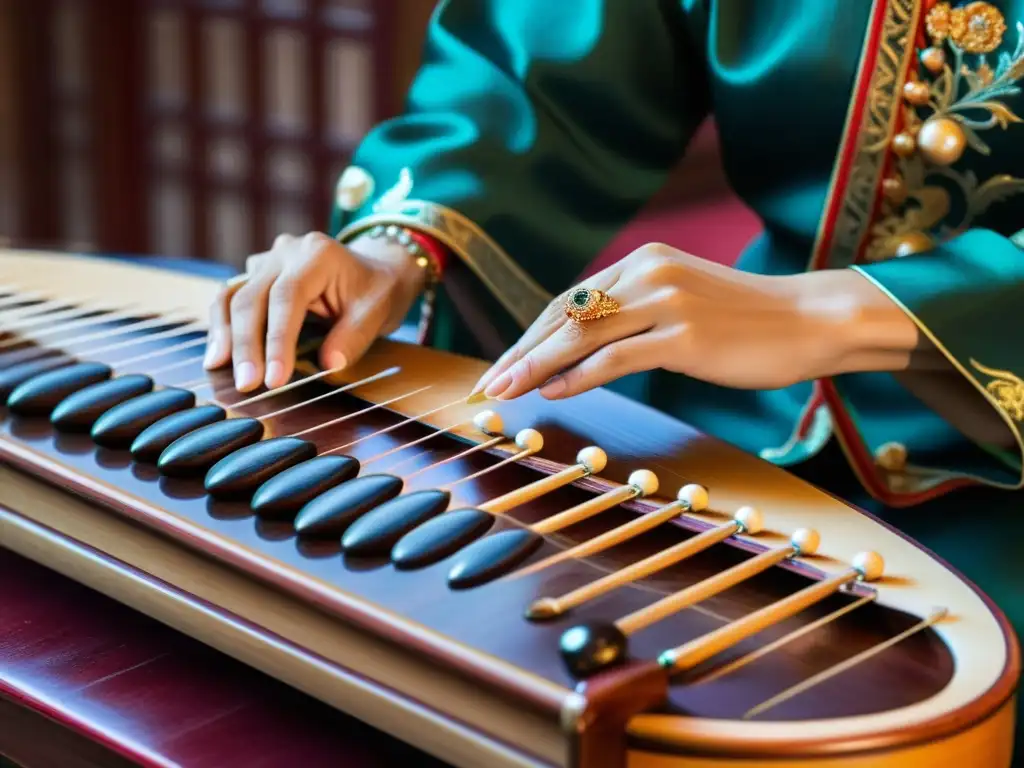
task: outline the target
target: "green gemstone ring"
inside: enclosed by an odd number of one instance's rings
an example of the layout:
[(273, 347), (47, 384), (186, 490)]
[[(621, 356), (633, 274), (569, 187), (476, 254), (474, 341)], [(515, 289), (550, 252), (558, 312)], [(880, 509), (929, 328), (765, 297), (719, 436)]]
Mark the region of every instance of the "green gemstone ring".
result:
[(565, 307), (566, 314), (573, 322), (582, 322), (599, 319), (615, 314), (621, 309), (618, 302), (600, 290), (585, 288), (575, 288), (567, 295)]

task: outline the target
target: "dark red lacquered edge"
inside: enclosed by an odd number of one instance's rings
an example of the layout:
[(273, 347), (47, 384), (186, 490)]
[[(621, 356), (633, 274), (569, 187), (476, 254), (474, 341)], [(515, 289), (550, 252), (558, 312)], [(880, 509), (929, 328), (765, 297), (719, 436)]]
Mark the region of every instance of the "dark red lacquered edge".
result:
[(35, 712), (63, 726), (114, 754), (127, 759), (145, 768), (180, 768), (176, 763), (165, 761), (142, 747), (117, 738), (106, 730), (96, 727), (88, 721), (82, 719), (66, 709), (59, 708), (59, 704), (31, 694), (21, 689), (9, 686), (0, 678), (0, 697), (18, 706)]
[[(301, 657), (316, 665), (330, 668), (337, 673), (356, 681), (363, 687), (373, 689), (378, 695), (403, 702), (461, 727), (526, 758), (536, 761), (539, 757), (490, 734), (483, 734), (466, 722), (432, 707), (297, 645), (285, 638), (193, 594), (140, 570), (89, 545), (36, 521), (32, 520), (0, 504), (0, 513), (17, 518), (27, 527), (34, 528), (59, 541), (65, 546), (120, 572), (126, 577), (142, 583), (198, 610), (214, 615), (222, 622), (287, 650), (292, 655)], [(178, 768), (176, 763), (166, 761), (143, 747), (130, 744), (78, 717), (70, 710), (55, 702), (10, 685), (0, 678), (0, 694), (53, 720), (62, 723), (126, 758), (139, 761), (147, 768)]]
[(484, 662), (480, 663), (462, 653), (449, 652), (442, 637), (435, 639), (424, 637), (424, 632), (434, 633), (394, 616), (374, 615), (373, 606), (305, 578), (299, 573), (237, 546), (102, 482), (86, 477), (27, 447), (9, 440), (0, 440), (0, 456), (16, 467), (51, 484), (78, 494), (92, 502), (167, 535), (193, 549), (199, 551), (268, 583), (382, 638), (406, 647), (477, 683), (482, 683), (503, 694), (515, 696), (519, 702), (548, 717), (559, 718), (565, 697), (527, 685), (514, 669), (504, 670)]

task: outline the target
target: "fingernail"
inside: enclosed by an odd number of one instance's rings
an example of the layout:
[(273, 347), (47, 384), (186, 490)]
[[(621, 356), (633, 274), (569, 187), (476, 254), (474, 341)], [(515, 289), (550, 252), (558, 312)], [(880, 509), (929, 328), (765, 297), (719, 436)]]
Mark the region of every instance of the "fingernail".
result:
[(235, 385), (238, 390), (243, 391), (254, 388), (259, 383), (254, 363), (248, 362), (243, 362), (236, 365), (234, 373)]
[(556, 397), (564, 392), (567, 388), (567, 384), (563, 376), (555, 376), (544, 385), (540, 390), (540, 394), (545, 397)]
[(331, 370), (345, 368), (348, 364), (347, 358), (343, 353), (336, 351), (332, 351), (326, 355), (327, 367)]
[(478, 380), (471, 390), (471, 393), (474, 394), (482, 393), (488, 381), (490, 375), (490, 371)]
[(220, 348), (219, 341), (215, 338), (211, 338), (208, 342), (204, 362), (204, 367), (208, 368), (212, 367), (219, 356)]
[(269, 362), (265, 378), (265, 383), (268, 388), (275, 388), (281, 386), (285, 383), (284, 378), (284, 367), (282, 363), (276, 360)]
[(495, 398), (506, 390), (512, 384), (512, 373), (510, 371), (501, 375), (486, 388), (484, 394), (491, 398)]

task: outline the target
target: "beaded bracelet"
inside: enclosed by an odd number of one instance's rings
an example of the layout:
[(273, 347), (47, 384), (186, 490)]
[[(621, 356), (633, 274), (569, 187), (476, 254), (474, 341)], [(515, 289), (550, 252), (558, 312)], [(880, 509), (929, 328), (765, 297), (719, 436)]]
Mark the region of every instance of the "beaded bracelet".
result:
[(436, 286), (440, 283), (445, 263), (445, 251), (433, 240), (416, 231), (393, 225), (376, 225), (366, 232), (367, 236), (374, 239), (383, 238), (404, 248), (415, 260), (418, 266), (426, 271), (427, 277), (421, 304), (417, 335), (417, 344), (426, 344), (430, 335), (436, 300)]
[(441, 256), (437, 249), (432, 247), (427, 239), (408, 229), (393, 224), (391, 225), (377, 225), (373, 227), (366, 233), (368, 237), (376, 239), (383, 238), (404, 248), (415, 260), (417, 265), (426, 271), (426, 288), (430, 289), (437, 285), (441, 279), (443, 267)]

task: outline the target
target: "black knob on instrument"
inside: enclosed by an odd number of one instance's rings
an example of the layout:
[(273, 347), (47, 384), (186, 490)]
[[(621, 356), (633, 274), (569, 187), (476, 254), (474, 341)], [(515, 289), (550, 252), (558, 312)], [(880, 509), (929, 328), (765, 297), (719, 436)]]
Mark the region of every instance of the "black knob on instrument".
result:
[(613, 623), (596, 623), (574, 626), (562, 634), (560, 642), (560, 652), (571, 673), (578, 678), (584, 678), (620, 663), (626, 658), (628, 651), (628, 636)]

